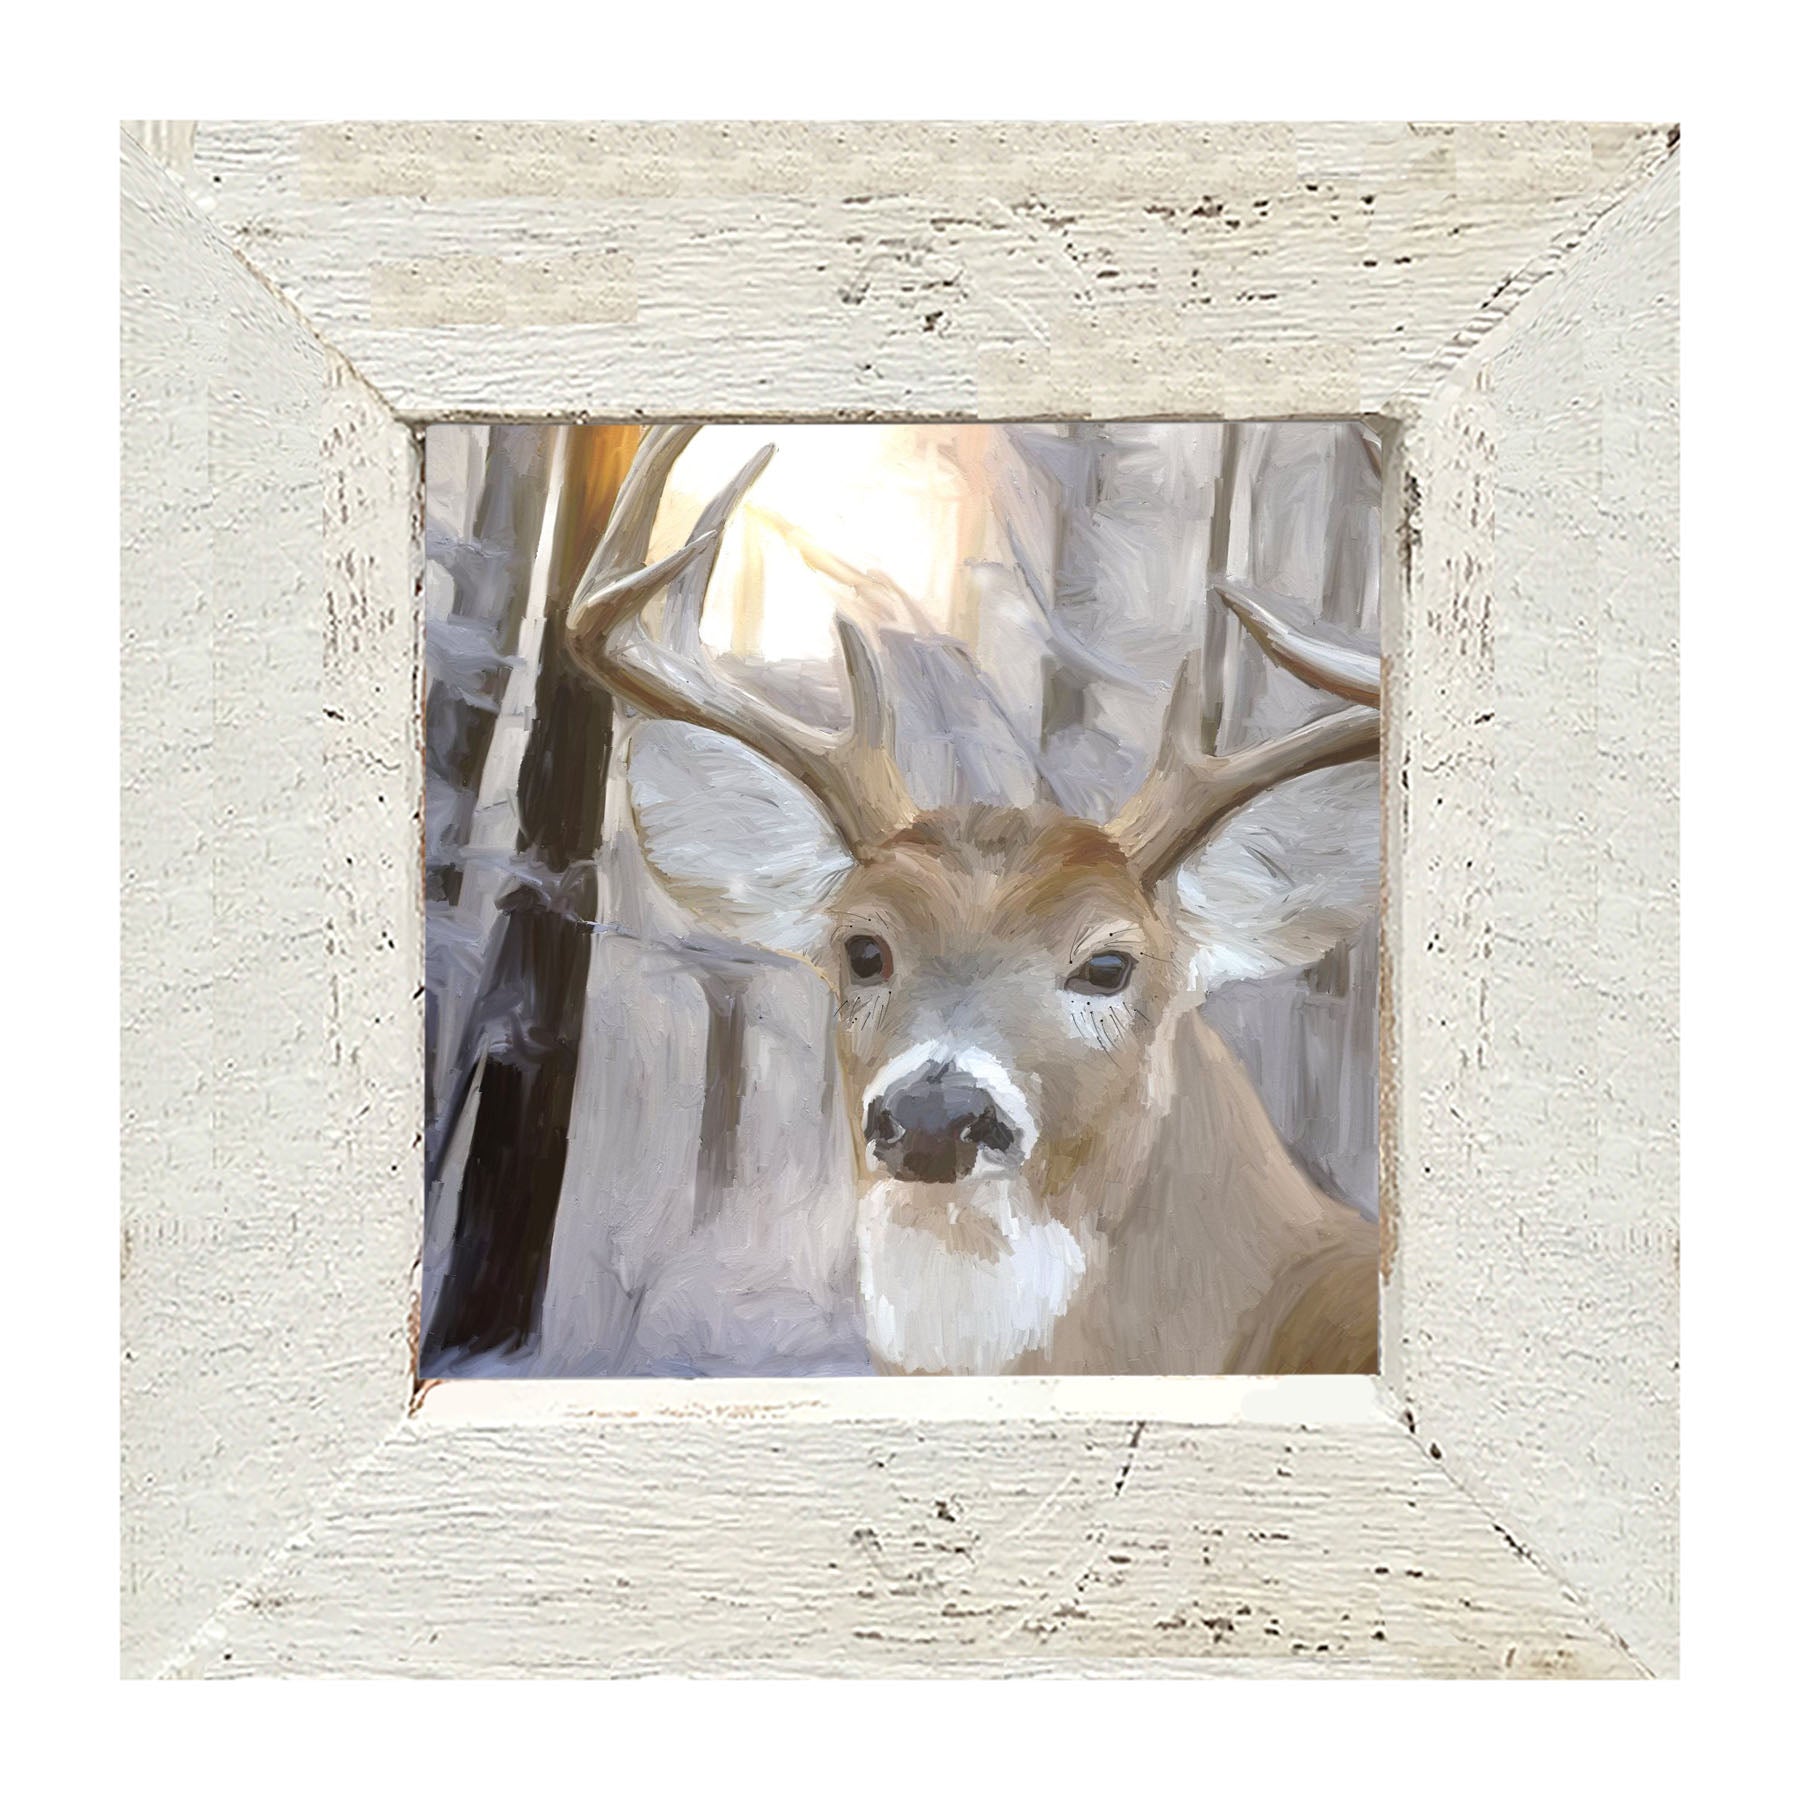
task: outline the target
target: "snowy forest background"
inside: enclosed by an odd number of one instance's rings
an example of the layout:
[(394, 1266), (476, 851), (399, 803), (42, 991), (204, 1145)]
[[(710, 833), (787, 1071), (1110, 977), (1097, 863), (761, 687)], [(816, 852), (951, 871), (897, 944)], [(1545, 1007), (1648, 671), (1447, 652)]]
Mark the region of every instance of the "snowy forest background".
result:
[[(421, 1374), (598, 1376), (866, 1373), (855, 1291), (849, 1145), (837, 1093), (828, 994), (812, 975), (698, 930), (643, 867), (621, 778), (628, 718), (565, 661), (561, 624), (640, 436), (634, 426), (439, 425), (426, 432), (427, 1066)], [(843, 717), (829, 620), (846, 610), (876, 638), (898, 708), (902, 770), (920, 804), (1046, 799), (1103, 819), (1136, 787), (1157, 740), (1171, 672), (1200, 644), (1223, 752), (1289, 727), (1332, 703), (1270, 664), (1208, 589), (1222, 577), (1295, 601), (1329, 624), (1373, 638), (1378, 628), (1379, 442), (1358, 422), (1269, 424), (707, 426), (681, 457), (659, 516), (652, 557), (678, 546), (706, 501), (762, 443), (776, 458), (732, 524), (707, 597), (703, 636), (727, 674), (821, 724)], [(1376, 1204), (1375, 924), (1307, 968), (1213, 992), (1206, 1013), (1243, 1060), (1293, 1154), (1320, 1185), (1372, 1215)], [(1348, 788), (1340, 829), (1376, 840), (1374, 781)]]

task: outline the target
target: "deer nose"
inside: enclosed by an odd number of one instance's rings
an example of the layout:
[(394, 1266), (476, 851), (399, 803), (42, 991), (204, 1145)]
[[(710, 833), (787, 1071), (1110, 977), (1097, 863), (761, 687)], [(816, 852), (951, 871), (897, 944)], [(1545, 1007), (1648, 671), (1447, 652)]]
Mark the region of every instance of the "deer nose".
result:
[(865, 1136), (875, 1158), (902, 1181), (951, 1182), (970, 1174), (983, 1146), (1003, 1154), (1013, 1145), (1015, 1133), (1003, 1119), (993, 1099), (978, 1082), (953, 1071), (930, 1072), (870, 1103), (865, 1120)]

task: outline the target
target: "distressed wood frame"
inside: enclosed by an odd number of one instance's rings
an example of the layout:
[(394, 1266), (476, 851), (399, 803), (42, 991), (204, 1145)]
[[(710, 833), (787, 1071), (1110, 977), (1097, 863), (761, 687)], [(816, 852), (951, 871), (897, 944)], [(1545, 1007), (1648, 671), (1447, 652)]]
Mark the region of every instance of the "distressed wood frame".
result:
[[(122, 1662), (128, 1674), (793, 1672), (1674, 1673), (1677, 1653), (1676, 724), (1677, 132), (1627, 125), (200, 125), (147, 121), (122, 135), (124, 912)], [(1387, 435), (1382, 1375), (1362, 1380), (746, 1383), (415, 1390), (408, 1308), (420, 1227), (420, 427), (447, 417), (1246, 417), (1365, 414)]]

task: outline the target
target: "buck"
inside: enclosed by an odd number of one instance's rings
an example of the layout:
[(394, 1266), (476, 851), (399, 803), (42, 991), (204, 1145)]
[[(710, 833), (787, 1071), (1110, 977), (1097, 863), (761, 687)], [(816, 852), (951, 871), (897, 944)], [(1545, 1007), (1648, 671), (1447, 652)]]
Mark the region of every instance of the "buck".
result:
[[(793, 718), (721, 675), (699, 643), (701, 607), (724, 523), (772, 454), (765, 450), (707, 507), (682, 549), (644, 567), (666, 476), (693, 427), (648, 430), (571, 614), (570, 647), (579, 665), (647, 721), (634, 731), (628, 780), (646, 859), (675, 896), (725, 931), (810, 963), (836, 995), (836, 1048), (856, 1152), (858, 1265), (868, 1343), (878, 1370), (913, 1373), (1083, 1373), (1352, 1372), (1374, 1369), (1378, 1299), (1374, 1225), (1306, 1179), (1281, 1143), (1248, 1077), (1194, 1004), (1211, 980), (1314, 959), (1346, 926), (1341, 911), (1317, 918), (1244, 880), (1217, 884), (1238, 906), (1184, 907), (1175, 877), (1235, 818), (1294, 777), (1376, 753), (1379, 670), (1374, 656), (1323, 640), (1240, 592), (1225, 598), (1270, 657), (1348, 705), (1233, 755), (1218, 755), (1194, 656), (1173, 681), (1160, 747), (1142, 787), (1105, 826), (1048, 806), (915, 808), (901, 776), (881, 667), (862, 629), (840, 613), (835, 625), (848, 679), (850, 723), (835, 733)], [(663, 593), (660, 635), (644, 627), (644, 608)], [(650, 720), (677, 735), (657, 748)]]

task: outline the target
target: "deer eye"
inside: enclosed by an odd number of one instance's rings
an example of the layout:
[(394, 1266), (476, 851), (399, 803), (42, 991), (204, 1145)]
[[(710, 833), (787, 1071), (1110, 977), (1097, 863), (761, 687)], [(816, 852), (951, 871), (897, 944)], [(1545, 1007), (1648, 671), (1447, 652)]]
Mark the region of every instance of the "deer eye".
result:
[(1070, 976), (1065, 984), (1069, 990), (1082, 994), (1116, 995), (1126, 986), (1136, 966), (1136, 959), (1124, 951), (1105, 951), (1089, 958)]
[(882, 938), (869, 934), (855, 934), (845, 939), (844, 950), (849, 969), (855, 981), (870, 983), (887, 980), (892, 975), (892, 956), (888, 946)]

